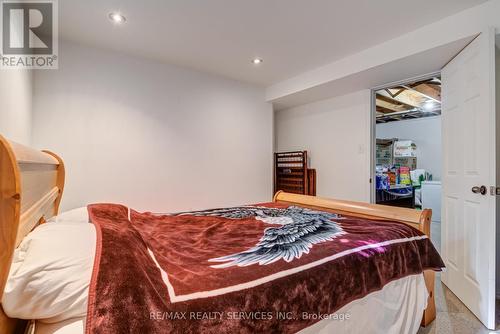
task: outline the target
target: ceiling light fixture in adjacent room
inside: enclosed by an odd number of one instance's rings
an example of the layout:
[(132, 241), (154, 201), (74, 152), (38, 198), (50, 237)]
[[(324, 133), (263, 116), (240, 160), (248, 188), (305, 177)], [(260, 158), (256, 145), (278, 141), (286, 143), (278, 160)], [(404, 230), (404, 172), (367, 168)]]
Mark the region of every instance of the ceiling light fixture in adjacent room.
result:
[(433, 111), (435, 107), (435, 103), (432, 101), (428, 101), (423, 105), (424, 111), (428, 112), (432, 112)]
[(125, 22), (126, 20), (126, 19), (122, 14), (115, 12), (113, 12), (108, 15), (110, 16), (108, 16), (111, 21), (112, 22), (116, 24), (121, 24)]
[(252, 62), (254, 65), (258, 65), (262, 63), (263, 61), (263, 59), (259, 58), (254, 58), (252, 61)]

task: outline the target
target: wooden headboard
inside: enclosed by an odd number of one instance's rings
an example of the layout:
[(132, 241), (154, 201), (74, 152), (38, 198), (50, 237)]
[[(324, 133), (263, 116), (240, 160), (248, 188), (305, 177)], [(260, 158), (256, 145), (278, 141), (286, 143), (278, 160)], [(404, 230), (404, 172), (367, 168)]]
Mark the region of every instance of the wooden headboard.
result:
[[(21, 242), (24, 237), (35, 227), (58, 213), (59, 206), (64, 188), (65, 172), (63, 161), (54, 153), (47, 151), (38, 151), (16, 143), (9, 141), (0, 135), (0, 301), (3, 294), (11, 263), (14, 250)], [(0, 333), (13, 333), (18, 325), (18, 320), (8, 318), (0, 307)]]

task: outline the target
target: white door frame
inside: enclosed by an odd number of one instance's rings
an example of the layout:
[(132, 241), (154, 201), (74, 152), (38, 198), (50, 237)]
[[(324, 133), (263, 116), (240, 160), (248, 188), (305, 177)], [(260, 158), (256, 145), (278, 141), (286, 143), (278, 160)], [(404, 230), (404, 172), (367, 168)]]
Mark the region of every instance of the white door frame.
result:
[(412, 83), (418, 81), (429, 79), (436, 76), (440, 76), (441, 71), (436, 71), (429, 73), (425, 74), (414, 77), (401, 80), (385, 84), (371, 88), (370, 115), (370, 136), (371, 140), (370, 151), (370, 163), (371, 167), (370, 184), (370, 202), (374, 204), (376, 200), (375, 193), (376, 181), (375, 177), (376, 171), (376, 107), (376, 91), (383, 89), (392, 88), (390, 87)]

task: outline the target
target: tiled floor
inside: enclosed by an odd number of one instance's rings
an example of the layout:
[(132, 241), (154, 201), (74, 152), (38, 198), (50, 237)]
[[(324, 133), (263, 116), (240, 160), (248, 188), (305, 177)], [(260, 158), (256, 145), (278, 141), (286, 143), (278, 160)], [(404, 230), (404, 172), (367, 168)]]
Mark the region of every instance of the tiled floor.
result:
[[(435, 293), (437, 313), (436, 319), (429, 327), (419, 329), (418, 334), (467, 334), (500, 333), (500, 332), (491, 331), (482, 325), (479, 321), (465, 306), (445, 285), (441, 283), (439, 274), (436, 275), (436, 284)], [(431, 229), (431, 239), (438, 250), (440, 250), (440, 225), (432, 222)], [(499, 322), (498, 315), (497, 316), (497, 324)], [(499, 305), (497, 300), (497, 310)]]

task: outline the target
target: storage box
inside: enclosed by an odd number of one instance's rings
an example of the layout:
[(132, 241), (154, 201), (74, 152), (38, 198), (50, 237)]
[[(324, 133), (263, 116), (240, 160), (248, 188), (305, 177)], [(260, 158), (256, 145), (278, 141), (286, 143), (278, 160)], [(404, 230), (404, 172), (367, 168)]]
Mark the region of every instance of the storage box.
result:
[(377, 139), (376, 146), (376, 165), (383, 166), (391, 166), (393, 163), (393, 149), (392, 140), (389, 140)]
[(416, 144), (412, 142), (414, 141), (408, 140), (398, 140), (393, 144), (394, 146), (394, 156), (395, 158), (402, 157), (416, 157)]
[(394, 158), (394, 163), (395, 165), (399, 165), (401, 167), (407, 167), (411, 170), (413, 170), (417, 169), (417, 158), (415, 157), (398, 157)]
[(400, 177), (400, 184), (407, 185), (411, 185), (410, 173), (410, 169), (407, 167), (400, 167), (399, 175)]

